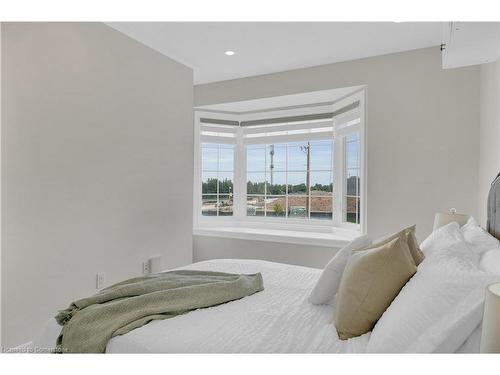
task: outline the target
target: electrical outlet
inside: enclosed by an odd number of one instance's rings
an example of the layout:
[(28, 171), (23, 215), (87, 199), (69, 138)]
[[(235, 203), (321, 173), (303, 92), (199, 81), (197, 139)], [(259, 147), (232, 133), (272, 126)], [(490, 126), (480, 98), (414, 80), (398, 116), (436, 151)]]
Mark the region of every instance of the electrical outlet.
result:
[(150, 267), (149, 272), (153, 274), (158, 273), (162, 271), (162, 259), (160, 255), (156, 255), (154, 256), (153, 256), (148, 260), (149, 264)]
[(143, 275), (147, 275), (151, 273), (151, 269), (149, 260), (142, 262), (142, 269)]
[(105, 283), (105, 273), (103, 272), (99, 272), (101, 273), (97, 273), (96, 278), (96, 289), (98, 289), (98, 290), (103, 288)]

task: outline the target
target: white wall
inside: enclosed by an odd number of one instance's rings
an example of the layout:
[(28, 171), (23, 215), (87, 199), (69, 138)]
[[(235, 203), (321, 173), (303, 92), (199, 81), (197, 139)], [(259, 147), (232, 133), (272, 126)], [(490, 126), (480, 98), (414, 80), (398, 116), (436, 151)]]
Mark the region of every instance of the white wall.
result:
[(487, 198), (489, 191), (490, 185), (493, 180), (500, 171), (500, 114), (499, 110), (500, 106), (500, 62), (481, 65), (480, 76), (480, 141), (479, 164), (479, 201), (478, 199), (479, 210), (478, 219), (481, 225), (485, 226), (487, 217)]
[[(479, 136), (479, 70), (478, 66), (446, 70), (441, 69), (441, 56), (438, 46), (419, 50), (278, 73), (195, 86), (195, 106), (253, 99), (320, 90), (368, 84), (367, 140), (368, 144), (367, 229), (370, 235), (378, 237), (413, 223), (417, 224), (417, 236), (422, 239), (430, 233), (435, 212), (455, 207), (458, 211), (478, 215), (477, 194), (478, 190)], [(212, 247), (211, 257), (220, 257), (217, 243), (210, 239)], [(199, 241), (194, 241), (194, 252), (200, 254)], [(248, 256), (252, 256), (253, 249), (249, 248)], [(203, 253), (205, 257), (211, 256), (204, 249)]]
[(316, 268), (323, 268), (325, 264), (329, 261), (338, 249), (330, 247), (305, 245), (274, 242), (249, 240), (233, 238), (224, 238), (201, 235), (193, 235), (193, 256), (195, 262), (217, 258), (256, 259), (311, 267)]
[(29, 340), (44, 323), (73, 300), (95, 292), (95, 276), (98, 271), (107, 272), (107, 285), (141, 273), (141, 262), (151, 255), (162, 254), (165, 268), (191, 263), (192, 257), (192, 222), (193, 130), (192, 119), (193, 87), (191, 70), (102, 24), (90, 23), (33, 23), (19, 24), (3, 23), (2, 28), (2, 215), (2, 323), (3, 344), (8, 347)]

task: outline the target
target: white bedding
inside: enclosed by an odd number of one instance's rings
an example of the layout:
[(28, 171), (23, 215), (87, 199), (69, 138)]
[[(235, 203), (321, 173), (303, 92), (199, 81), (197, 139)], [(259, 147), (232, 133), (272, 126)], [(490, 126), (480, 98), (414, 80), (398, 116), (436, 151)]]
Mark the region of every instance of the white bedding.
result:
[[(107, 353), (244, 353), (305, 353), (309, 352), (336, 353), (365, 352), (370, 333), (343, 342), (339, 339), (334, 326), (330, 321), (334, 307), (330, 305), (313, 305), (308, 302), (308, 297), (322, 270), (256, 260), (229, 260), (212, 260), (193, 264), (183, 268), (188, 269), (210, 270), (235, 273), (251, 273), (262, 272), (265, 290), (248, 297), (219, 306), (198, 310), (170, 319), (152, 322), (127, 334), (113, 338), (107, 345)], [(34, 346), (45, 347), (53, 346), (60, 329), (54, 321), (39, 338), (34, 341)]]

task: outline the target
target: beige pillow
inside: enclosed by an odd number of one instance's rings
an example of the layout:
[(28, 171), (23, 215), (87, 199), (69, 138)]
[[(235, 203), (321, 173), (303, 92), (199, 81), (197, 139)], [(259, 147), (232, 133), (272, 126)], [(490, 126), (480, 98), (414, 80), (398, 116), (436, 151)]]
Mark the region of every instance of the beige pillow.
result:
[(409, 250), (406, 240), (403, 236), (399, 236), (384, 244), (364, 250), (353, 252), (344, 271), (337, 296), (333, 319), (340, 339), (345, 340), (371, 331), (378, 320), (397, 295), (401, 289), (417, 270)]
[(423, 252), (421, 250), (415, 235), (415, 231), (411, 231), (406, 232), (406, 238), (409, 249), (411, 254), (414, 261), (417, 266), (424, 260), (425, 256)]
[(421, 263), (424, 258), (425, 257), (423, 253), (420, 249), (417, 241), (415, 236), (416, 224), (411, 226), (407, 227), (396, 233), (373, 244), (371, 247), (378, 247), (389, 242), (398, 237), (401, 237), (405, 242), (406, 240), (411, 255), (414, 261), (417, 266)]

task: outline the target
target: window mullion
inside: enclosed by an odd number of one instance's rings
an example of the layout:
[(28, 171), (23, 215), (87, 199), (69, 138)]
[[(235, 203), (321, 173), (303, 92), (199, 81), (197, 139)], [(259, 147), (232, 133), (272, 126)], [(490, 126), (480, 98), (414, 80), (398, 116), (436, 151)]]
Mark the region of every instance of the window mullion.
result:
[[(343, 190), (344, 170), (343, 165), (344, 161), (342, 136), (335, 132), (334, 135), (334, 141), (333, 160), (334, 164), (333, 168), (334, 180), (333, 192), (334, 206), (334, 225), (338, 226), (342, 223), (343, 219)], [(335, 128), (335, 120), (334, 122), (334, 130)]]
[(216, 193), (217, 191), (216, 200), (216, 214), (217, 218), (219, 216), (220, 204), (219, 188), (220, 188), (219, 170), (220, 158), (220, 144), (217, 144), (217, 173), (216, 171), (217, 186)]
[(267, 190), (268, 192), (267, 185), (268, 185), (267, 180), (267, 153), (268, 147), (267, 143), (265, 144), (264, 145), (264, 217), (267, 217)]
[(288, 195), (288, 172), (289, 174), (288, 167), (288, 144), (285, 144), (285, 219), (289, 219), (289, 214), (288, 209), (289, 205), (288, 200), (289, 200)]
[(234, 157), (234, 162), (233, 173), (234, 179), (233, 202), (233, 214), (237, 220), (244, 220), (246, 209), (246, 157), (245, 146), (243, 143), (243, 138), (242, 129), (238, 127), (236, 134), (236, 143)]
[(306, 177), (306, 181), (308, 181), (308, 183), (306, 183), (306, 189), (308, 189), (307, 194), (307, 206), (308, 204), (307, 211), (308, 215), (307, 219), (310, 220), (311, 216), (311, 209), (312, 205), (311, 198), (311, 173), (310, 169), (311, 165), (310, 166), (311, 148), (311, 141), (309, 140), (307, 144), (307, 152)]

